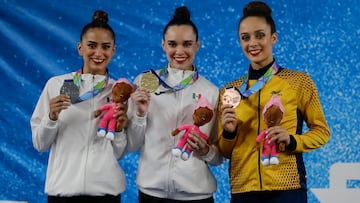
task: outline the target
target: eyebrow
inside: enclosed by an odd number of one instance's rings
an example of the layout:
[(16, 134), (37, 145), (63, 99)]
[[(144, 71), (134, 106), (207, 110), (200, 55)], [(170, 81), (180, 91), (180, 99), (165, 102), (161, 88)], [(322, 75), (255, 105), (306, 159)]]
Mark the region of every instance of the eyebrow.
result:
[[(261, 32), (265, 32), (265, 30), (264, 29), (261, 29), (253, 31), (256, 33), (259, 32), (263, 31)], [(248, 34), (250, 32), (242, 32), (244, 33), (240, 33), (240, 35), (244, 34)]]
[[(112, 43), (110, 42), (105, 42), (100, 44), (104, 45), (109, 45)], [(88, 41), (88, 43), (97, 44), (99, 44), (97, 42), (93, 41)]]
[[(194, 42), (194, 40), (184, 40), (185, 43), (192, 42)], [(176, 42), (176, 40), (167, 40), (167, 42)]]

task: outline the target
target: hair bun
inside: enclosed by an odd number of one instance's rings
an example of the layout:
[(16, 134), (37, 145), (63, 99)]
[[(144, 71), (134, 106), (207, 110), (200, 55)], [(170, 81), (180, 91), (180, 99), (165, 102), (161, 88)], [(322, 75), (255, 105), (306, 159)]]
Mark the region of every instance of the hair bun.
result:
[(108, 15), (105, 11), (101, 10), (96, 10), (93, 15), (93, 21), (98, 21), (104, 23), (108, 23)]
[(263, 14), (261, 15), (271, 16), (272, 12), (271, 8), (265, 3), (260, 1), (254, 1), (249, 3), (244, 7), (243, 11), (243, 15), (246, 16), (257, 14)]
[(190, 12), (186, 6), (181, 6), (183, 7), (178, 7), (175, 11), (173, 18), (174, 19), (190, 20)]

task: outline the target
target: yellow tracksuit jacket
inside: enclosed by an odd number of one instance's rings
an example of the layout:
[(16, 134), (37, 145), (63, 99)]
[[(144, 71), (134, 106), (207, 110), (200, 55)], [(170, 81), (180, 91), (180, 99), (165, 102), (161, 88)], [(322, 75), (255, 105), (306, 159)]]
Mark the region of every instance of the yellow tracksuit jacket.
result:
[[(302, 155), (302, 152), (307, 152), (318, 148), (324, 145), (329, 140), (330, 136), (329, 128), (326, 121), (314, 82), (307, 74), (283, 68), (282, 67), (262, 89), (245, 99), (242, 99), (239, 105), (235, 108), (238, 123), (236, 132), (232, 133), (224, 132), (221, 123), (221, 110), (219, 110), (219, 149), (222, 155), (230, 159), (229, 166), (231, 193), (234, 194), (255, 191), (278, 190), (291, 190), (295, 189), (306, 188), (306, 173)], [(272, 92), (276, 92), (280, 93), (285, 112), (281, 124), (290, 134), (291, 142), (286, 148), (286, 152), (279, 153), (279, 159), (280, 163), (277, 165), (263, 166), (261, 163), (261, 151), (257, 149), (255, 140), (259, 133), (267, 127), (264, 122), (262, 116), (262, 111), (264, 106), (270, 99)], [(225, 87), (232, 86), (239, 88), (242, 83), (240, 79), (226, 84), (219, 94), (222, 99)], [(304, 120), (309, 128), (308, 132), (302, 133)], [(249, 80), (250, 85), (257, 81)], [(222, 103), (220, 100), (219, 105), (219, 109), (221, 109)]]

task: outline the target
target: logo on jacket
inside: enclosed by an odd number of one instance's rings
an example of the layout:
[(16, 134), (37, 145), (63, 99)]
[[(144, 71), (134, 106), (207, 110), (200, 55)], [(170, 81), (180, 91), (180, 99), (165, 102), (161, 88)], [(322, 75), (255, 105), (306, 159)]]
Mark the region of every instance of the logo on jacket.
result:
[(200, 100), (198, 99), (202, 96), (201, 95), (200, 93), (193, 93), (192, 97), (194, 101), (195, 99), (195, 101)]

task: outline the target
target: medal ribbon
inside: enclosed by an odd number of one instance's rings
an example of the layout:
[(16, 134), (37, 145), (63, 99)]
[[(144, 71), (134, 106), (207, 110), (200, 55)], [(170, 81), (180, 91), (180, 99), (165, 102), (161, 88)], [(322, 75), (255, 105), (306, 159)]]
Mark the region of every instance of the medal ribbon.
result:
[(178, 84), (173, 87), (172, 87), (165, 82), (166, 78), (168, 75), (169, 74), (167, 69), (166, 67), (162, 69), (161, 69), (159, 73), (161, 75), (159, 75), (152, 69), (149, 70), (158, 78), (161, 85), (166, 88), (171, 90), (176, 91), (183, 89), (189, 86), (194, 83), (198, 79), (199, 75), (196, 69), (187, 77), (184, 79)]
[[(107, 87), (109, 79), (109, 77), (107, 73), (106, 76), (103, 80), (94, 85), (93, 89), (85, 93), (78, 98), (78, 102), (82, 102), (83, 101), (94, 97)], [(82, 69), (80, 68), (74, 76), (73, 79), (75, 85), (80, 89), (80, 88)]]
[(257, 80), (256, 83), (247, 89), (246, 89), (249, 78), (249, 77), (248, 73), (247, 73), (241, 77), (241, 81), (243, 81), (242, 85), (241, 85), (239, 90), (241, 95), (246, 98), (263, 88), (266, 83), (277, 73), (278, 69), (278, 66), (275, 61), (272, 66), (266, 71), (264, 75)]

